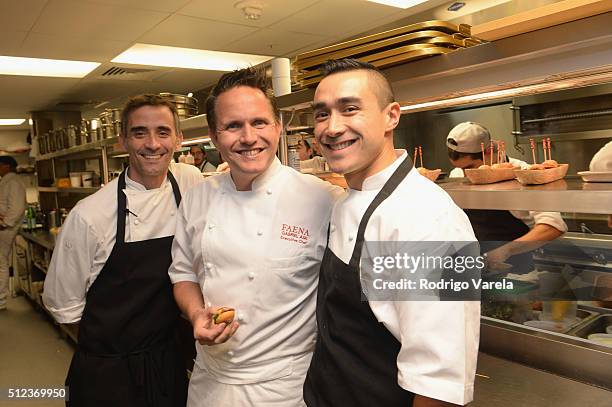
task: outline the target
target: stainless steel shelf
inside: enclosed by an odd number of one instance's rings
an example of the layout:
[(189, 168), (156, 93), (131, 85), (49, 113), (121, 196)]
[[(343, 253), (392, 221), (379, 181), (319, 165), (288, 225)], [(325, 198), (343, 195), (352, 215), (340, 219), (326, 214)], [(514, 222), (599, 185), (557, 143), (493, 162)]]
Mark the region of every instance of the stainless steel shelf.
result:
[[(107, 139), (99, 140), (95, 142), (84, 144), (42, 155), (36, 156), (36, 161), (48, 160), (49, 159), (62, 157), (67, 158), (70, 156), (88, 152), (93, 152), (92, 156), (96, 156), (100, 154), (95, 150), (103, 147), (112, 145), (118, 142), (118, 137), (114, 137)], [(78, 158), (84, 158), (83, 156)]]
[(69, 193), (86, 194), (90, 194), (94, 193), (100, 189), (100, 187), (73, 187), (69, 188), (47, 187), (38, 187), (38, 192), (60, 192)]
[(450, 195), (457, 205), (465, 209), (521, 210), (530, 210), (580, 213), (608, 214), (612, 213), (612, 183), (585, 183), (576, 177), (569, 177), (548, 184), (532, 186), (524, 186), (515, 180), (483, 185), (473, 185), (465, 178), (453, 178), (438, 184)]
[(549, 138), (554, 141), (569, 141), (578, 140), (601, 139), (609, 139), (611, 136), (611, 130), (591, 130), (588, 131), (560, 133), (538, 134), (534, 134), (523, 132), (515, 135), (519, 136), (517, 140), (518, 144), (529, 144), (529, 139), (533, 138), (536, 142), (544, 138)]
[(188, 118), (180, 120), (180, 124), (182, 132), (197, 131), (201, 131), (208, 130), (208, 125), (205, 113), (200, 115), (195, 116)]

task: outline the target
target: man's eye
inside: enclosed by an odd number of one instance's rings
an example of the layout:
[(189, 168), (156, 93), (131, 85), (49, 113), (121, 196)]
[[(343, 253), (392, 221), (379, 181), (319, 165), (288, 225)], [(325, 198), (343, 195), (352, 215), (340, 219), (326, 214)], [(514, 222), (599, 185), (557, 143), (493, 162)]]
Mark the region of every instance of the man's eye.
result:
[(267, 126), (267, 122), (263, 120), (258, 120), (253, 123), (253, 127), (257, 129), (262, 129), (266, 127)]
[(314, 116), (315, 120), (323, 120), (328, 117), (328, 113), (326, 112), (316, 112)]
[(358, 107), (354, 106), (347, 106), (344, 110), (345, 112), (350, 113), (354, 112), (358, 110)]

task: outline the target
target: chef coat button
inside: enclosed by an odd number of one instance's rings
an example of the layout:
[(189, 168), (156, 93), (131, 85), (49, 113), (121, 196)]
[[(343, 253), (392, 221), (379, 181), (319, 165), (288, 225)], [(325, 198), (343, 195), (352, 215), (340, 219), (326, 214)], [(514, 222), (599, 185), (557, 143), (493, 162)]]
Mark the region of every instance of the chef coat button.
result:
[(205, 265), (207, 269), (211, 269), (213, 267), (212, 263), (206, 263)]
[(272, 190), (271, 189), (267, 189), (266, 193), (269, 195), (273, 194), (272, 193)]
[(141, 222), (137, 219), (135, 220), (134, 221), (134, 225), (137, 225)]
[(234, 352), (232, 350), (228, 350), (230, 351), (227, 351), (227, 354), (229, 357), (233, 357), (234, 356)]
[(209, 230), (211, 230), (216, 226), (214, 224), (210, 224), (208, 227)]
[(355, 240), (353, 239), (355, 238), (351, 235), (352, 236), (348, 236), (348, 240), (351, 241)]
[(175, 214), (175, 210), (172, 210), (170, 214), (172, 215), (170, 216), (174, 216)]
[(207, 302), (206, 306), (209, 308), (213, 307), (212, 306), (212, 303), (211, 302)]
[(239, 312), (237, 315), (237, 319), (238, 321), (243, 323), (245, 321), (245, 317), (244, 317), (243, 313)]
[(72, 247), (72, 243), (70, 241), (66, 241), (65, 246), (66, 248), (71, 249)]
[(260, 230), (258, 230), (257, 233), (258, 236), (262, 236), (263, 234), (264, 233)]
[(337, 227), (333, 224), (331, 224), (330, 227), (330, 232), (335, 232), (336, 228)]
[(249, 272), (248, 275), (249, 280), (254, 280), (255, 276), (255, 273), (253, 272)]

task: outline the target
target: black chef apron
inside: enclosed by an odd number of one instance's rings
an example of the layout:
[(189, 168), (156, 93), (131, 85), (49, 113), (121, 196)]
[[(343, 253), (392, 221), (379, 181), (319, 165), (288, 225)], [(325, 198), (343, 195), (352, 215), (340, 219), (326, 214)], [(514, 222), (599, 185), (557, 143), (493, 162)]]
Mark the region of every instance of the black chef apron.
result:
[[(105, 265), (87, 293), (86, 302), (79, 329), (78, 346), (72, 360), (66, 381), (69, 399), (66, 405), (72, 407), (182, 407), (186, 406), (187, 390), (186, 369), (174, 338), (179, 315), (179, 311), (174, 299), (168, 269), (171, 263), (171, 247), (173, 236), (133, 242), (125, 242), (126, 202), (124, 172), (120, 175), (117, 190), (118, 201), (116, 242)], [(169, 171), (167, 177), (171, 183), (177, 207), (181, 197), (177, 182)]]
[(398, 384), (397, 357), (402, 344), (376, 318), (367, 301), (362, 300), (359, 267), (366, 226), (372, 214), (385, 199), (390, 196), (412, 168), (412, 161), (407, 157), (388, 180), (369, 206), (360, 222), (353, 252), (348, 266), (327, 247), (322, 262), (319, 282), (316, 314), (319, 333), (312, 360), (304, 386), (304, 400), (309, 407), (355, 407), (362, 406), (407, 407), (412, 406), (414, 394), (401, 388)]
[[(516, 239), (524, 235), (530, 231), (529, 227), (519, 219), (515, 217), (507, 210), (487, 210), (467, 209), (465, 211), (472, 225), (476, 237), (480, 244), (481, 252), (485, 253)], [(533, 260), (531, 252), (527, 252), (507, 258), (506, 262), (513, 265), (512, 273), (526, 273), (533, 270)]]

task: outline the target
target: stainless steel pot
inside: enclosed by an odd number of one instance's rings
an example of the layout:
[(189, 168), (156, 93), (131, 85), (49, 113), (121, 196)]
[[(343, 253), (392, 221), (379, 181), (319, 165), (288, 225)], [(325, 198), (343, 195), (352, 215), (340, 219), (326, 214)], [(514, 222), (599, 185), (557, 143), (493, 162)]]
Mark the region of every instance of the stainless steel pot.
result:
[(121, 109), (105, 109), (105, 113), (106, 112), (110, 115), (111, 121), (111, 123), (118, 122), (122, 121), (121, 120)]
[(106, 110), (104, 112), (100, 113), (98, 117), (99, 119), (100, 124), (105, 125), (105, 124), (109, 125), (112, 124), (112, 114), (110, 111)]
[(67, 148), (72, 147), (73, 147), (80, 144), (80, 137), (78, 137), (77, 127), (73, 125), (69, 125), (65, 130), (66, 135), (67, 147)]
[(184, 95), (170, 93), (166, 92), (163, 92), (159, 94), (159, 95), (166, 99), (170, 100), (171, 102), (178, 103), (188, 104), (197, 106), (198, 102), (195, 98)]

